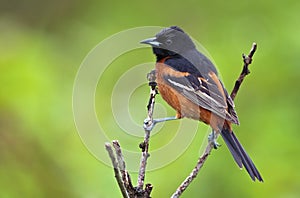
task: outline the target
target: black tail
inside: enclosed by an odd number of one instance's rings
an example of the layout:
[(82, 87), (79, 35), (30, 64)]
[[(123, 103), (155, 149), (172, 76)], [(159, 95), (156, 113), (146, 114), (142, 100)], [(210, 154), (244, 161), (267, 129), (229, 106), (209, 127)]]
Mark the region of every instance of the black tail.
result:
[(255, 166), (251, 159), (246, 152), (242, 146), (239, 142), (234, 133), (229, 131), (230, 130), (226, 129), (223, 128), (221, 132), (221, 136), (222, 136), (232, 155), (234, 159), (240, 168), (241, 168), (244, 166), (248, 173), (254, 182), (257, 179), (262, 182), (263, 182), (263, 180), (259, 172)]

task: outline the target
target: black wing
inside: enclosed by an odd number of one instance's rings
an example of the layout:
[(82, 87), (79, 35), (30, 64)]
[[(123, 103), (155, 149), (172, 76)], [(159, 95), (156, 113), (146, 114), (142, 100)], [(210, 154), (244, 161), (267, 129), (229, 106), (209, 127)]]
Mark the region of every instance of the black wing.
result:
[(165, 76), (165, 81), (169, 83), (176, 90), (195, 104), (212, 112), (219, 116), (236, 124), (239, 124), (238, 119), (236, 113), (234, 109), (234, 104), (227, 92), (220, 81), (207, 74), (208, 73), (203, 74), (187, 60), (181, 57), (174, 59), (169, 59), (164, 62), (168, 65), (174, 69), (178, 71), (185, 72), (186, 76), (182, 77), (177, 77), (169, 75)]

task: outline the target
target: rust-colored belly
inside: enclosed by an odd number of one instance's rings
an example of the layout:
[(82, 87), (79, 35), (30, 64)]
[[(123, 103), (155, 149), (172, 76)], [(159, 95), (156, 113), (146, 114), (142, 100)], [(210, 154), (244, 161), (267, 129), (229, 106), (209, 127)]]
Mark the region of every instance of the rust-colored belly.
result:
[(158, 86), (159, 93), (166, 102), (177, 111), (177, 115), (175, 115), (179, 118), (185, 117), (192, 118), (192, 119), (204, 121), (205, 123), (209, 123), (210, 122), (206, 121), (210, 119), (210, 112), (204, 109), (193, 103), (173, 88), (166, 82), (165, 81), (164, 76), (168, 75), (177, 76), (182, 76), (185, 74), (174, 70), (170, 67), (162, 63), (157, 63), (156, 66), (156, 75)]
[[(168, 82), (165, 82), (164, 76), (170, 75), (180, 77), (185, 76), (185, 73), (180, 72), (173, 69), (167, 65), (160, 63), (156, 63), (156, 76), (158, 85), (158, 89), (160, 94), (165, 101), (172, 107), (176, 110), (176, 117), (181, 118), (185, 117), (201, 121), (207, 124), (210, 124), (214, 130), (219, 131), (219, 127), (223, 125), (227, 121), (212, 113), (208, 110), (203, 108), (192, 102), (184, 96), (169, 85)], [(227, 124), (231, 127), (229, 121)]]

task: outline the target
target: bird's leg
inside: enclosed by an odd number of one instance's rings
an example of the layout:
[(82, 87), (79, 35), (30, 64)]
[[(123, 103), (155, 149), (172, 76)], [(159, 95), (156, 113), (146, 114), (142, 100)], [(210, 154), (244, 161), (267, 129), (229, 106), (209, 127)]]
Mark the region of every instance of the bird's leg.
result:
[(168, 117), (155, 119), (152, 121), (156, 124), (157, 123), (168, 121), (175, 120), (179, 119), (175, 116), (171, 116), (173, 117)]
[(217, 141), (217, 135), (215, 131), (213, 129), (212, 131), (208, 136), (208, 142), (213, 145), (214, 149), (216, 149), (220, 146), (221, 146)]
[(177, 120), (179, 118), (176, 116), (171, 116), (173, 117), (160, 118), (151, 120), (147, 118), (144, 121), (144, 126), (143, 126), (145, 130), (151, 131), (156, 124), (162, 122), (173, 120)]

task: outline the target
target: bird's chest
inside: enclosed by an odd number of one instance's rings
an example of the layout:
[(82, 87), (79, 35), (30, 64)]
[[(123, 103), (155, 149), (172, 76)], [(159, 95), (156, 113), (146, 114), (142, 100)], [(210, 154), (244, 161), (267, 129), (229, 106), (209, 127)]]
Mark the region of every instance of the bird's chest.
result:
[(169, 75), (170, 76), (174, 76), (181, 77), (185, 75), (184, 73), (175, 70), (161, 62), (156, 63), (156, 79), (158, 86), (159, 93), (166, 102), (177, 111), (177, 117), (179, 118), (184, 117), (188, 117), (196, 119), (199, 119), (200, 110), (198, 106), (192, 103), (185, 97), (170, 85), (170, 84), (167, 80)]

